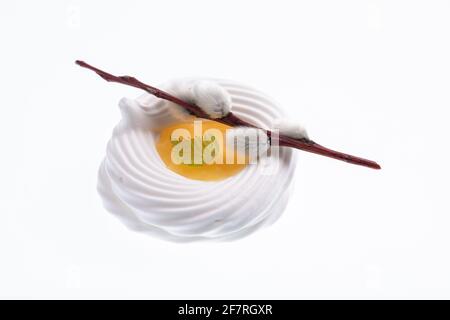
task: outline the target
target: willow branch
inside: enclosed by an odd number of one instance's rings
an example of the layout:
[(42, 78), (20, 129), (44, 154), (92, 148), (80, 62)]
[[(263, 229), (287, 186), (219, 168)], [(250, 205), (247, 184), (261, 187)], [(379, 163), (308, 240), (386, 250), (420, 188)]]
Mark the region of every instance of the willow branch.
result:
[[(105, 80), (109, 82), (114, 82), (138, 88), (143, 90), (157, 97), (174, 103), (184, 108), (195, 116), (226, 124), (230, 126), (242, 126), (255, 127), (255, 126), (241, 119), (231, 112), (225, 117), (218, 119), (212, 119), (199, 107), (184, 101), (164, 91), (152, 86), (146, 84), (133, 77), (127, 76), (116, 76), (92, 66), (83, 61), (77, 60), (75, 64), (93, 71)], [(380, 165), (373, 161), (347, 154), (324, 147), (308, 139), (296, 139), (279, 134), (279, 145), (294, 148), (350, 163), (375, 169), (381, 169)], [(269, 137), (272, 137), (272, 131), (266, 130)]]

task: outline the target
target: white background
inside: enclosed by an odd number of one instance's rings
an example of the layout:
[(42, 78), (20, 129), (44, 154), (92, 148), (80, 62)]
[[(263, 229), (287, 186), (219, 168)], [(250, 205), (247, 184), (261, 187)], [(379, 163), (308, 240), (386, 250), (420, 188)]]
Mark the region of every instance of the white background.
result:
[[(87, 1), (2, 1), (0, 5), (1, 55), (0, 63), (1, 107), (0, 298), (391, 298), (450, 298), (449, 136), (450, 82), (450, 1), (357, 1), (152, 1), (97, 2)], [(294, 193), (284, 216), (274, 225), (240, 241), (229, 243), (171, 244), (130, 231), (103, 209), (96, 191), (97, 170), (113, 127), (120, 118), (117, 103), (122, 96), (134, 97), (140, 94), (138, 90), (108, 83), (72, 63), (79, 58), (117, 74), (131, 74), (153, 85), (181, 75), (227, 78), (246, 83), (267, 93), (282, 105), (292, 118), (306, 124), (311, 137), (324, 145), (379, 161), (384, 169), (375, 171), (301, 152)]]

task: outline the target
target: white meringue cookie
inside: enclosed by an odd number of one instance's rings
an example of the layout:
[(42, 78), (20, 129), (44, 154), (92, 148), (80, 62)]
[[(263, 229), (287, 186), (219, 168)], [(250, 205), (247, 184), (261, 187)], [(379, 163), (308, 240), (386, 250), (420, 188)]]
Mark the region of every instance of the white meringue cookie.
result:
[[(248, 235), (261, 227), (273, 223), (282, 213), (287, 203), (290, 192), (292, 179), (296, 164), (296, 155), (290, 148), (279, 148), (279, 158), (267, 157), (266, 161), (247, 166), (238, 174), (227, 179), (215, 182), (206, 182), (188, 179), (167, 169), (158, 154), (155, 145), (159, 130), (172, 123), (180, 121), (172, 114), (173, 104), (146, 94), (135, 100), (122, 98), (120, 105), (123, 117), (114, 130), (107, 147), (106, 156), (99, 169), (98, 189), (106, 209), (115, 215), (131, 229), (170, 241), (184, 242), (206, 240), (232, 240)], [(264, 95), (252, 89), (234, 82), (221, 80), (216, 82), (231, 95), (233, 102), (233, 112), (244, 119), (260, 127), (270, 127), (271, 119), (284, 117), (282, 111)], [(161, 86), (162, 89), (168, 89), (170, 85)]]

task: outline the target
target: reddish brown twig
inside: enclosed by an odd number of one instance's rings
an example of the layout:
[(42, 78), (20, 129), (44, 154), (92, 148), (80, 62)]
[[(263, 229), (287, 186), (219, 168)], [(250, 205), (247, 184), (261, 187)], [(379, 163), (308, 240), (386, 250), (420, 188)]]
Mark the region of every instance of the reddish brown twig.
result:
[[(80, 66), (91, 70), (95, 72), (104, 79), (109, 82), (115, 82), (141, 89), (155, 96), (175, 103), (181, 106), (191, 113), (198, 117), (208, 119), (226, 124), (232, 126), (242, 126), (255, 127), (255, 126), (241, 119), (231, 112), (225, 117), (218, 119), (211, 119), (202, 109), (195, 105), (186, 102), (170, 94), (152, 86), (145, 84), (133, 77), (127, 76), (115, 76), (111, 74), (90, 65), (83, 61), (77, 60), (76, 63)], [(382, 168), (376, 162), (336, 151), (329, 149), (318, 144), (311, 140), (305, 139), (300, 140), (283, 135), (279, 135), (279, 146), (291, 147), (328, 157), (347, 162), (352, 164), (359, 165), (375, 169)], [(272, 131), (266, 130), (269, 137), (272, 137)]]

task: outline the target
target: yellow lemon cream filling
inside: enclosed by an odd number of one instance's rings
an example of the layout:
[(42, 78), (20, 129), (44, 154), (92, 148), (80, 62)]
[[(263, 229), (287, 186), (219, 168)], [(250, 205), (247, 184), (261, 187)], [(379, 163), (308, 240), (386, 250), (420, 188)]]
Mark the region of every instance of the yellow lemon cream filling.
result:
[(244, 169), (248, 162), (245, 156), (243, 160), (234, 149), (226, 148), (226, 130), (232, 127), (214, 121), (202, 119), (194, 119), (196, 120), (178, 123), (168, 126), (162, 129), (156, 142), (156, 148), (160, 157), (168, 169), (178, 174), (190, 179), (205, 181), (219, 181), (234, 176)]

